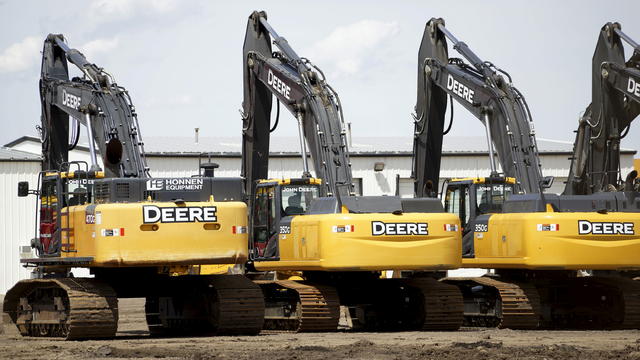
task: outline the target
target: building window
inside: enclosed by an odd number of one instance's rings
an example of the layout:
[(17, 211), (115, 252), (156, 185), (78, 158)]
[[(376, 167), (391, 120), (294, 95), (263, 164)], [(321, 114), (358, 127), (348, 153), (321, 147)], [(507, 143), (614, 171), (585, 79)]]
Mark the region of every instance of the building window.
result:
[(356, 196), (361, 196), (363, 195), (362, 190), (362, 178), (353, 178), (353, 180), (354, 192)]

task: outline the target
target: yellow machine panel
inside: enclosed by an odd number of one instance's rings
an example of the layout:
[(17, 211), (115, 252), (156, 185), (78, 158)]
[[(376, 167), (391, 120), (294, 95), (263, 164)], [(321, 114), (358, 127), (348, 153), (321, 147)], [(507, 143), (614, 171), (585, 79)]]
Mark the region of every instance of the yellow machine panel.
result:
[(640, 235), (637, 231), (640, 227), (640, 214), (619, 212), (614, 213), (580, 212), (563, 213), (559, 212), (494, 214), (489, 218), (488, 227), (483, 229), (476, 228), (474, 234), (475, 258), (463, 258), (463, 267), (550, 269), (565, 269), (569, 270), (588, 269), (614, 269), (618, 270), (640, 268), (638, 258), (640, 251)]
[(457, 269), (461, 264), (460, 254), (461, 248), (460, 221), (456, 215), (444, 213), (407, 213), (400, 215), (376, 213), (370, 214), (339, 213), (329, 214), (295, 216), (289, 226), (281, 226), (279, 236), (279, 261), (256, 261), (254, 265), (260, 271), (288, 269), (342, 271), (370, 271), (401, 268), (411, 270)]
[[(69, 206), (69, 227), (72, 231), (63, 233), (62, 244), (72, 252), (62, 252), (62, 257), (93, 257), (92, 265), (97, 267), (186, 265), (205, 264), (232, 264), (245, 262), (248, 256), (247, 243), (247, 206), (242, 202), (188, 202), (180, 204), (169, 202), (116, 203), (85, 206)], [(62, 219), (62, 224), (66, 226), (66, 220)]]

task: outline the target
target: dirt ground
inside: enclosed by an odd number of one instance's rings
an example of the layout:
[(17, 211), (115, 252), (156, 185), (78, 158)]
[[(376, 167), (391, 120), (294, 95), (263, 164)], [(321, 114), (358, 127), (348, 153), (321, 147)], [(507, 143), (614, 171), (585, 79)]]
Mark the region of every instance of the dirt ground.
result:
[(0, 358), (13, 359), (159, 359), (262, 359), (277, 360), (320, 359), (324, 360), (345, 358), (354, 359), (542, 359), (640, 359), (640, 331), (522, 331), (468, 328), (455, 332), (421, 332), (367, 333), (345, 332), (309, 334), (281, 333), (268, 333), (252, 337), (229, 336), (225, 337), (149, 338), (143, 314), (143, 301), (139, 299), (120, 300), (120, 319), (118, 336), (115, 340), (93, 341), (69, 341), (32, 338), (21, 338), (11, 326), (0, 335)]

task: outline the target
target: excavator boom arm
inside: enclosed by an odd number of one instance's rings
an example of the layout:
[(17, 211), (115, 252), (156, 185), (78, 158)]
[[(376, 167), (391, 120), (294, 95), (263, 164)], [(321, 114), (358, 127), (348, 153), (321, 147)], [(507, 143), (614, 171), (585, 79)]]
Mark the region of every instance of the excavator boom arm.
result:
[[(40, 89), (42, 111), (43, 147), (43, 170), (62, 170), (68, 160), (69, 116), (85, 126), (89, 135), (90, 154), (95, 158), (94, 142), (97, 147), (97, 152), (102, 156), (106, 177), (149, 177), (136, 111), (127, 90), (116, 84), (112, 76), (90, 62), (77, 50), (69, 48), (61, 35), (51, 35), (44, 42)], [(83, 78), (69, 79), (68, 62), (78, 67), (83, 74)], [(94, 159), (93, 167), (97, 166)]]
[[(306, 165), (306, 149), (308, 145), (316, 176), (323, 180), (322, 189), (322, 196), (349, 196), (352, 192), (352, 177), (342, 113), (337, 95), (326, 82), (321, 71), (306, 59), (298, 56), (285, 39), (277, 34), (267, 21), (265, 12), (254, 12), (249, 18), (243, 51), (244, 57), (243, 145), (243, 157), (242, 176), (246, 179), (245, 188), (248, 194), (253, 194), (256, 180), (268, 178), (269, 133), (275, 129), (270, 129), (270, 116), (272, 105), (272, 95), (292, 113), (298, 121), (303, 161)], [(271, 38), (280, 51), (272, 53)]]
[[(640, 46), (621, 30), (620, 23), (607, 23), (601, 29), (592, 60), (592, 100), (580, 121), (575, 141), (570, 171), (564, 193), (570, 195), (584, 195), (609, 190), (613, 187), (619, 188), (622, 179), (620, 173), (620, 141), (626, 134), (631, 124), (640, 113)], [(627, 42), (635, 50), (629, 60), (625, 60), (623, 41)]]
[[(414, 173), (416, 197), (428, 196), (427, 183), (431, 183), (432, 191), (437, 190), (446, 104), (446, 95), (455, 100), (485, 124), (491, 154), (494, 148), (505, 176), (516, 178), (521, 191), (527, 193), (539, 193), (542, 180), (541, 167), (530, 114), (523, 96), (512, 84), (509, 76), (491, 64), (483, 61), (464, 43), (457, 40), (445, 27), (443, 19), (431, 19), (426, 25), (419, 53), (418, 84), (418, 93), (415, 119), (413, 175)], [(471, 64), (470, 66), (462, 60), (448, 57), (446, 37), (452, 39), (454, 46)], [(507, 75), (508, 82), (500, 73)], [(495, 170), (492, 159), (492, 172)]]

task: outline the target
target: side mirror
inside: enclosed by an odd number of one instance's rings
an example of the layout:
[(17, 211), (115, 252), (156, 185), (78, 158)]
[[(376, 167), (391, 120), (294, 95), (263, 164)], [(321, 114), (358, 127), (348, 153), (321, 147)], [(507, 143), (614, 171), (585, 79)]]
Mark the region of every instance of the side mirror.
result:
[(27, 181), (23, 181), (18, 183), (18, 196), (21, 197), (25, 197), (29, 195), (29, 184)]
[(541, 181), (541, 185), (540, 183), (541, 188), (546, 189), (550, 188), (552, 185), (554, 181), (554, 177), (552, 176), (545, 176)]

